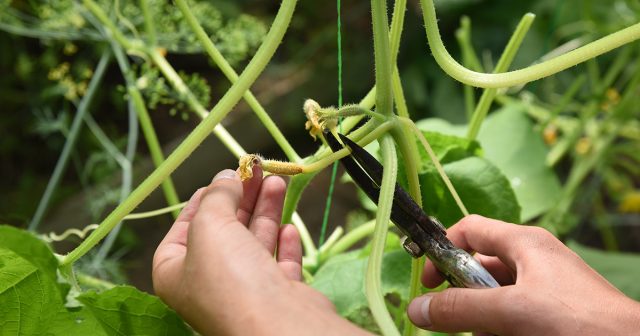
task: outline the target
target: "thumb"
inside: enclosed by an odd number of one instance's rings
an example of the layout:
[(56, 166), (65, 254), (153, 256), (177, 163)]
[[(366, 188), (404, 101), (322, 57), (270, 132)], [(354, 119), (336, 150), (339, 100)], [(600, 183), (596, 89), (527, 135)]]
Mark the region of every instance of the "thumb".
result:
[(199, 207), (191, 222), (188, 243), (190, 249), (203, 243), (208, 246), (211, 242), (210, 239), (217, 237), (216, 232), (222, 227), (237, 221), (237, 212), (243, 193), (243, 188), (239, 177), (235, 171), (228, 169), (220, 172), (214, 177), (212, 182), (205, 190), (201, 198)]
[(479, 332), (489, 332), (501, 334), (500, 330), (505, 316), (503, 306), (498, 298), (502, 297), (501, 288), (482, 289), (450, 288), (441, 292), (428, 294), (418, 297), (411, 302), (407, 312), (411, 321), (419, 327), (435, 331), (452, 332), (472, 331)]

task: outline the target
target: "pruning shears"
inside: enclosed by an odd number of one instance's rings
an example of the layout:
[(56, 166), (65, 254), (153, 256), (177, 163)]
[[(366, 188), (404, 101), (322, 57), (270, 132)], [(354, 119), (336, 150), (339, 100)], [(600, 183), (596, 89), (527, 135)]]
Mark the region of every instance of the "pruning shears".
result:
[[(453, 286), (471, 288), (491, 288), (500, 286), (491, 275), (478, 261), (465, 251), (454, 246), (446, 236), (446, 229), (436, 218), (427, 215), (401, 186), (396, 183), (391, 213), (391, 220), (406, 236), (403, 242), (403, 247), (412, 257), (418, 258), (425, 254)], [(371, 200), (378, 201), (383, 172), (383, 166), (370, 154), (357, 144), (342, 134), (338, 133), (339, 139), (332, 133), (327, 131), (324, 135), (327, 142), (335, 153), (347, 146), (351, 153), (340, 160), (346, 171)]]

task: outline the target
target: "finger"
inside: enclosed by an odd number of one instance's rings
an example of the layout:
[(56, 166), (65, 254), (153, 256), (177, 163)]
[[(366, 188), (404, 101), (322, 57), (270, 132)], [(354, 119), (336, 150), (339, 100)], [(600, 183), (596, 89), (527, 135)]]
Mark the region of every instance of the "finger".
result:
[(186, 246), (189, 227), (189, 221), (197, 211), (204, 188), (200, 188), (191, 197), (164, 238), (160, 243), (154, 254), (152, 265), (152, 277), (155, 291), (160, 294), (166, 294), (165, 289), (172, 288), (176, 279), (176, 275), (180, 272), (187, 249)]
[(280, 176), (268, 176), (263, 180), (254, 211), (248, 228), (272, 255), (275, 251), (280, 224), (283, 204), (286, 187), (285, 181)]
[[(515, 284), (515, 271), (504, 264), (499, 258), (492, 256), (486, 256), (477, 252), (474, 256), (482, 265), (496, 280), (501, 286)], [(443, 276), (430, 260), (426, 260), (421, 279), (425, 287), (430, 288), (435, 288), (441, 285), (445, 280)]]
[(478, 289), (450, 288), (438, 293), (431, 293), (414, 299), (410, 304), (407, 311), (410, 320), (419, 327), (435, 331), (450, 332), (470, 331), (503, 334), (502, 328), (508, 309), (503, 302), (505, 288)]
[(243, 182), (243, 196), (241, 200), (237, 215), (238, 220), (246, 226), (249, 224), (262, 182), (263, 173), (261, 168), (257, 165), (252, 168), (253, 170), (253, 177), (248, 180)]
[[(523, 230), (525, 227), (487, 218), (477, 215), (471, 215), (465, 217), (447, 230), (447, 237), (452, 241), (454, 245), (467, 251), (476, 251), (489, 256), (498, 256), (503, 263), (510, 269), (517, 269), (516, 262), (523, 248), (522, 244), (523, 240)], [(434, 288), (440, 285), (445, 279), (430, 260), (426, 261), (421, 280), (426, 287), (430, 288)]]
[(471, 215), (465, 217), (447, 231), (447, 237), (458, 247), (468, 251), (476, 251), (482, 254), (490, 256), (497, 256), (508, 266), (513, 269), (516, 269), (516, 261), (519, 257), (523, 248), (526, 227), (487, 218), (477, 215)]
[(300, 236), (295, 226), (289, 224), (282, 227), (280, 230), (278, 238), (277, 263), (287, 278), (291, 280), (298, 281), (302, 281), (302, 249)]
[(428, 258), (425, 263), (422, 275), (421, 280), (424, 286), (428, 288), (435, 288), (439, 286), (444, 282), (445, 278), (435, 266)]
[[(227, 225), (241, 225), (237, 219), (237, 213), (242, 195), (243, 191), (242, 184), (238, 175), (235, 171), (227, 169), (220, 172), (215, 176), (212, 182), (206, 189), (201, 197), (200, 206), (189, 227), (189, 249), (199, 247), (206, 248), (220, 238), (220, 235), (216, 234), (222, 228)], [(193, 252), (197, 254), (198, 250)]]
[(182, 221), (187, 222), (191, 221), (193, 217), (197, 211), (200, 203), (200, 200), (205, 189), (204, 187), (196, 190), (196, 191), (191, 197), (183, 209), (182, 209), (175, 222), (180, 222)]
[(499, 258), (492, 256), (487, 256), (477, 253), (474, 256), (481, 264), (494, 278), (501, 286), (512, 285), (514, 284), (516, 279), (516, 275), (515, 271), (505, 265)]

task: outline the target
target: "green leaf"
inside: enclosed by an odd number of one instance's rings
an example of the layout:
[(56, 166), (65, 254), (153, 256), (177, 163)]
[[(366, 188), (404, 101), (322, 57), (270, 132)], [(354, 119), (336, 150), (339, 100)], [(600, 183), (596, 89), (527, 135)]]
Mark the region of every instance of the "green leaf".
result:
[(57, 303), (61, 303), (59, 294), (49, 277), (44, 275), (37, 267), (16, 253), (6, 248), (0, 248), (0, 335), (32, 335), (41, 334), (47, 330), (47, 324), (55, 315), (55, 310), (51, 310)]
[(522, 207), (522, 220), (526, 222), (550, 209), (558, 200), (561, 193), (561, 187), (557, 176), (545, 163), (548, 149), (539, 133), (535, 132), (533, 122), (526, 116), (524, 106), (511, 104), (491, 114), (484, 122), (479, 133), (478, 138), (484, 150), (485, 157), (499, 168), (509, 180), (512, 187)]
[[(476, 157), (471, 157), (443, 165), (445, 171), (467, 209), (471, 213), (515, 223), (520, 222), (520, 208), (515, 195), (507, 179), (498, 169), (485, 159)], [(419, 176), (422, 188), (426, 212), (433, 215), (441, 221), (445, 226), (449, 226), (461, 219), (463, 215), (450, 193), (445, 187), (444, 183), (435, 170), (431, 170)]]
[(640, 284), (638, 280), (640, 277), (640, 254), (634, 253), (629, 253), (607, 252), (587, 247), (580, 244), (574, 241), (571, 241), (566, 244), (583, 259), (588, 264), (615, 286), (628, 296), (636, 301), (640, 301)]
[[(317, 271), (311, 286), (323, 293), (334, 303), (339, 314), (346, 317), (362, 313), (361, 309), (368, 306), (364, 291), (364, 278), (367, 260), (366, 258), (360, 258), (361, 251), (357, 250), (349, 253), (339, 255), (332, 258)], [(397, 294), (403, 302), (408, 300), (408, 292), (411, 263), (411, 259), (405, 251), (398, 249), (384, 254), (382, 265), (382, 290), (385, 295), (392, 293)]]
[(115, 335), (188, 335), (192, 334), (182, 320), (156, 297), (141, 292), (131, 287), (119, 287), (100, 293), (91, 292), (83, 294), (77, 298), (87, 306), (67, 309), (65, 303), (68, 285), (57, 282), (57, 260), (48, 246), (32, 234), (9, 226), (0, 226), (0, 335), (94, 335), (98, 336)]
[(44, 242), (29, 232), (7, 225), (0, 225), (0, 248), (7, 248), (28, 261), (43, 271), (44, 275), (51, 276), (55, 281), (56, 277), (56, 270), (58, 265), (58, 261), (49, 246)]
[(142, 292), (133, 287), (127, 286), (119, 286), (100, 293), (90, 291), (82, 294), (76, 298), (85, 305), (85, 309), (91, 312), (100, 323), (104, 329), (111, 334), (134, 335), (192, 335), (190, 331), (174, 311), (170, 310), (159, 298)]
[[(472, 156), (477, 156), (481, 154), (481, 150), (478, 142), (469, 140), (461, 137), (430, 131), (422, 131), (429, 144), (442, 164), (460, 160)], [(418, 142), (419, 151), (423, 162), (428, 164), (430, 168), (432, 165), (431, 160), (426, 151), (420, 142)]]
[[(511, 104), (499, 109), (488, 116), (483, 123), (478, 136), (478, 140), (484, 152), (484, 157), (500, 169), (509, 181), (522, 208), (522, 221), (528, 221), (550, 209), (557, 201), (561, 193), (561, 186), (557, 176), (552, 169), (546, 166), (545, 162), (548, 149), (539, 134), (535, 131), (533, 122), (526, 116), (524, 107), (517, 104)], [(442, 119), (425, 119), (416, 123), (421, 130), (435, 131), (449, 135), (464, 136), (466, 132), (466, 125), (453, 125)]]

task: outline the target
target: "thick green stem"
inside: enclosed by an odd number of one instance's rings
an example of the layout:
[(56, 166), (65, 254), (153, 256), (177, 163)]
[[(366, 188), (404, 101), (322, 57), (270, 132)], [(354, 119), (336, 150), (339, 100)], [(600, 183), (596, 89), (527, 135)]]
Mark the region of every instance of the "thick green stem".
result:
[(148, 0), (140, 0), (140, 6), (142, 10), (145, 25), (145, 29), (148, 37), (148, 45), (155, 46), (157, 42), (156, 32), (154, 24), (153, 19), (149, 10)]
[(401, 36), (403, 28), (404, 21), (404, 17), (406, 10), (406, 0), (396, 0), (394, 5), (394, 9), (392, 19), (389, 36), (390, 52), (391, 56), (391, 65), (395, 67), (397, 73), (397, 68), (396, 66), (398, 53), (401, 40)]
[(128, 51), (132, 50), (137, 49), (139, 43), (136, 43), (127, 38), (117, 27), (114, 22), (110, 20), (106, 14), (99, 5), (98, 5), (92, 0), (82, 0), (85, 6), (100, 22), (106, 26), (109, 34), (111, 34), (114, 39)]
[(382, 0), (371, 0), (372, 10), (373, 31), (374, 39), (375, 67), (376, 89), (376, 111), (382, 114), (391, 115), (393, 111), (392, 80), (392, 71), (393, 67), (391, 63), (391, 53), (389, 43), (389, 29), (387, 15), (386, 1)]
[(469, 85), (486, 88), (494, 88), (509, 87), (526, 83), (549, 76), (612, 50), (623, 45), (634, 41), (640, 38), (640, 23), (631, 26), (611, 34), (588, 44), (547, 61), (518, 70), (497, 74), (480, 73), (467, 69), (454, 60), (445, 48), (439, 32), (433, 0), (421, 0), (424, 21), (430, 49), (435, 59), (442, 69), (452, 77), (461, 82)]
[(381, 268), (384, 249), (390, 216), (394, 193), (397, 173), (397, 159), (395, 151), (395, 146), (391, 137), (384, 135), (380, 141), (382, 156), (382, 161), (385, 167), (382, 180), (378, 204), (378, 211), (376, 215), (376, 225), (374, 231), (374, 235), (371, 244), (371, 250), (366, 268), (365, 285), (365, 293), (373, 316), (383, 335), (400, 335), (386, 306), (381, 284)]
[(103, 78), (110, 59), (110, 52), (105, 51), (99, 61), (93, 76), (88, 86), (87, 92), (81, 100), (69, 131), (68, 136), (56, 165), (34, 215), (29, 225), (28, 229), (32, 231), (36, 230), (45, 214), (52, 196), (60, 181), (65, 170), (72, 151), (75, 146), (84, 118), (88, 112), (90, 104)]
[[(231, 83), (235, 83), (238, 79), (238, 75), (217, 48), (199, 23), (189, 7), (186, 0), (176, 0), (176, 4), (182, 12), (191, 28), (209, 56)], [(248, 90), (244, 95), (244, 99), (260, 120), (283, 151), (289, 160), (293, 162), (300, 162), (301, 160), (299, 156), (274, 122), (253, 94)]]
[(435, 154), (433, 150), (426, 139), (422, 133), (413, 122), (409, 119), (401, 118), (401, 121), (406, 124), (409, 125), (420, 141), (430, 157), (431, 160), (453, 198), (459, 208), (464, 216), (470, 215), (468, 211), (464, 205), (458, 194), (450, 180), (446, 174), (439, 160)]
[[(204, 119), (209, 113), (183, 81), (175, 70), (166, 60), (159, 50), (152, 48), (148, 48), (139, 47), (134, 50), (140, 52), (144, 52), (149, 55), (175, 90), (179, 93), (181, 97), (198, 116)], [(111, 20), (107, 16), (92, 0), (85, 0), (85, 4), (96, 18), (98, 18), (107, 28), (107, 33), (112, 35), (116, 41), (128, 49), (133, 47), (132, 42), (126, 39)], [(227, 131), (222, 125), (217, 124), (212, 131), (237, 158), (247, 153), (240, 145)]]
[[(474, 49), (471, 42), (471, 22), (468, 16), (463, 16), (461, 19), (461, 26), (456, 31), (455, 36), (461, 51), (462, 62), (463, 66), (474, 71), (481, 71), (482, 69), (480, 62)], [(474, 88), (467, 85), (463, 85), (463, 90), (465, 105), (465, 109), (467, 120), (471, 120), (476, 103), (475, 100)]]
[[(513, 60), (524, 38), (535, 18), (535, 15), (529, 13), (522, 18), (504, 50), (494, 70), (494, 73), (498, 73), (507, 71)], [(471, 140), (475, 140), (482, 124), (497, 93), (497, 88), (490, 88), (485, 89), (476, 107), (471, 119), (469, 128), (467, 138)]]
[[(296, 224), (295, 217), (298, 217), (295, 211), (303, 192), (306, 187), (319, 171), (309, 173), (294, 175), (288, 184), (283, 207), (282, 218), (282, 223), (292, 223)], [(300, 234), (304, 251), (304, 255), (312, 260), (316, 260), (317, 253), (317, 249), (306, 227), (302, 226), (296, 225)]]
[[(193, 93), (187, 86), (175, 70), (161, 53), (157, 49), (152, 49), (147, 51), (154, 62), (177, 92), (181, 95), (181, 97), (198, 116), (204, 119), (209, 113)], [(236, 158), (246, 154), (246, 152), (236, 140), (228, 132), (222, 125), (218, 124), (214, 127), (213, 132), (229, 151), (231, 151)]]
[(238, 80), (221, 99), (211, 112), (189, 135), (163, 163), (132, 192), (130, 196), (115, 209), (100, 225), (94, 232), (75, 249), (65, 256), (61, 262), (61, 266), (70, 265), (85, 254), (103, 238), (122, 218), (133, 210), (138, 205), (174, 171), (203, 141), (241, 98), (244, 93), (256, 79), (270, 60), (281, 41), (288, 26), (296, 4), (296, 0), (284, 0), (270, 30), (261, 46)]
[[(128, 61), (125, 56), (123, 51), (116, 43), (112, 43), (112, 48), (115, 56), (126, 82), (127, 92), (137, 115), (154, 165), (158, 167), (165, 159), (158, 139), (150, 117), (146, 108), (142, 95), (135, 85), (135, 80)], [(170, 176), (162, 183), (162, 187), (163, 193), (168, 205), (172, 206), (180, 203), (179, 198), (172, 180)], [(176, 219), (181, 209), (174, 209), (172, 212), (173, 217)]]

